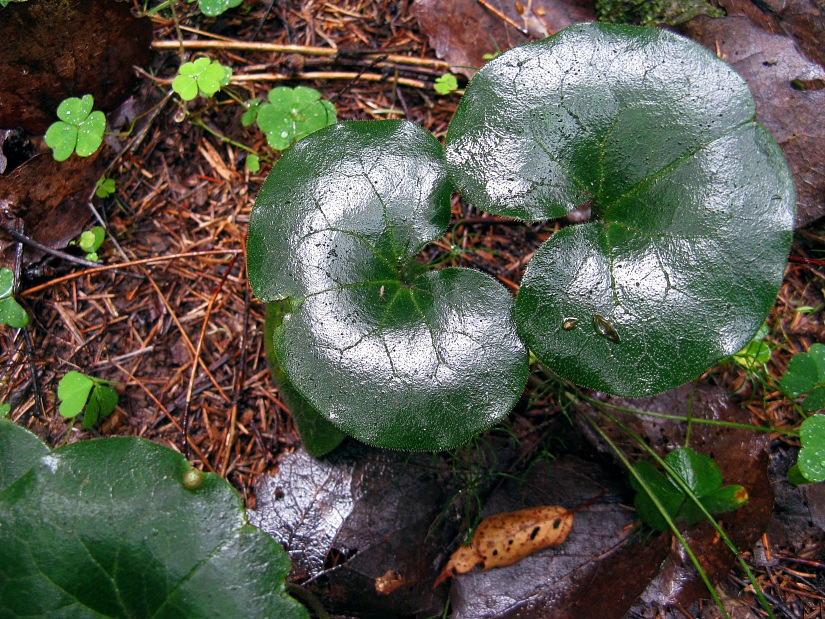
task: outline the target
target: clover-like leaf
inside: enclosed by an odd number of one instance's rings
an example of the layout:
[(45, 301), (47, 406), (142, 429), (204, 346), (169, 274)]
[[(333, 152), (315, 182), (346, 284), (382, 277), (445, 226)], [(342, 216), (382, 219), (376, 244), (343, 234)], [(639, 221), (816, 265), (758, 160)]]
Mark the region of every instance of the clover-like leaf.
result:
[(794, 209), (793, 181), (778, 145), (754, 119), (755, 105), (746, 84), (730, 67), (697, 44), (661, 29), (597, 24), (574, 25), (545, 40), (513, 49), (484, 66), (473, 78), (447, 132), (447, 159), (450, 173), (461, 193), (480, 209), (529, 221), (560, 217), (583, 203), (591, 207), (594, 221), (561, 229), (537, 251), (526, 271), (516, 302), (516, 321), (527, 346), (557, 374), (573, 382), (615, 394), (638, 396), (662, 391), (692, 379), (722, 357), (737, 353), (752, 337), (774, 302), (789, 250)]
[(74, 97), (67, 98), (58, 105), (57, 115), (60, 120), (49, 127), (45, 135), (45, 140), (48, 146), (53, 149), (53, 156), (58, 162), (66, 159), (75, 151), (80, 157), (87, 157), (96, 152), (101, 145), (106, 123), (105, 115), (100, 111), (92, 111), (94, 101), (92, 95), (87, 94), (82, 99)]
[(450, 194), (442, 148), (430, 133), (404, 121), (345, 122), (317, 131), (286, 151), (265, 182), (251, 215), (248, 242), (248, 269), (253, 292), (265, 302), (287, 299), (291, 307), (272, 337), (277, 357), (294, 388), (339, 429), (363, 441), (384, 447), (415, 450), (439, 450), (460, 444), (507, 413), (521, 394), (528, 370), (526, 349), (517, 337), (512, 319), (512, 298), (498, 282), (476, 270), (452, 268), (429, 272), (414, 257), (421, 247), (444, 234), (450, 215)]
[(77, 416), (80, 412), (85, 410), (82, 427), (87, 428), (92, 427), (98, 419), (109, 415), (116, 408), (118, 401), (118, 394), (112, 387), (108, 386), (107, 381), (88, 376), (76, 371), (69, 371), (60, 381), (57, 392), (58, 398), (62, 400), (59, 409), (61, 415), (69, 418)]
[(231, 69), (222, 65), (216, 60), (205, 57), (200, 57), (193, 61), (185, 63), (180, 66), (178, 75), (173, 79), (172, 86), (173, 90), (179, 94), (184, 101), (192, 100), (199, 94), (206, 97), (211, 97), (223, 87), (228, 84), (232, 73)]
[[(76, 443), (42, 454), (45, 445), (24, 456), (30, 469), (22, 475), (16, 466), (16, 478), (0, 494), (0, 616), (201, 618), (276, 617), (287, 619), (307, 618), (306, 611), (284, 593), (284, 579), (290, 567), (285, 553), (271, 537), (247, 524), (239, 497), (227, 482), (213, 474), (203, 474), (200, 485), (183, 482), (191, 467), (183, 456), (166, 447), (135, 438), (121, 437)], [(21, 438), (8, 422), (0, 420), (0, 444)], [(0, 450), (0, 470), (7, 470), (9, 459), (17, 457), (21, 450)]]
[(7, 266), (0, 269), (0, 325), (6, 325), (16, 328), (24, 328), (28, 323), (28, 315), (21, 305), (13, 297), (14, 285), (14, 279), (13, 272)]
[(88, 253), (96, 252), (102, 244), (105, 238), (105, 229), (101, 226), (94, 226), (92, 229), (84, 231), (78, 239), (78, 243), (82, 250)]
[(336, 111), (333, 103), (321, 99), (320, 91), (302, 86), (292, 88), (281, 86), (271, 90), (268, 95), (268, 102), (249, 108), (247, 114), (253, 109), (257, 109), (257, 122), (262, 131), (266, 134), (269, 146), (277, 150), (285, 150), (295, 141), (317, 130), (336, 122)]
[[(665, 462), (693, 493), (708, 512), (712, 514), (736, 510), (747, 502), (748, 496), (744, 488), (737, 485), (722, 486), (722, 476), (716, 463), (708, 456), (700, 454), (689, 448), (672, 450), (665, 458)], [(679, 520), (689, 525), (699, 522), (705, 516), (697, 504), (693, 502), (670, 475), (664, 475), (648, 461), (642, 461), (634, 466), (634, 470), (644, 481), (672, 520)], [(669, 528), (666, 520), (652, 499), (635, 477), (631, 475), (630, 482), (636, 492), (634, 505), (640, 518), (653, 529), (663, 531)]]
[(458, 89), (458, 84), (457, 79), (454, 74), (447, 72), (435, 79), (434, 89), (438, 94), (446, 95)]
[(234, 8), (242, 4), (243, 0), (199, 0), (198, 5), (202, 13), (207, 16), (212, 17), (220, 15), (230, 8)]
[(807, 394), (800, 407), (807, 413), (813, 413), (825, 407), (825, 345), (815, 343), (805, 352), (797, 354), (791, 359), (785, 372), (780, 380), (780, 386), (789, 398), (795, 398), (801, 395)]
[(798, 464), (799, 470), (806, 480), (813, 482), (825, 481), (825, 415), (813, 415), (802, 423), (800, 431), (800, 438), (802, 445), (798, 458)]

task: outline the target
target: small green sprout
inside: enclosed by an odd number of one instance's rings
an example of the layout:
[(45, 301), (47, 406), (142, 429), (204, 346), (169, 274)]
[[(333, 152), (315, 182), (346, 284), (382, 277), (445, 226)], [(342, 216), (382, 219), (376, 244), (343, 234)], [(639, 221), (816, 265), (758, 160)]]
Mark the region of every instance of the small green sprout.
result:
[(13, 298), (13, 288), (14, 278), (13, 273), (8, 267), (3, 267), (0, 271), (0, 325), (6, 325), (16, 328), (24, 328), (28, 323), (28, 315), (19, 303)]
[[(717, 465), (709, 456), (697, 453), (688, 447), (671, 451), (664, 460), (690, 489), (708, 512), (712, 514), (734, 510), (747, 503), (748, 495), (744, 488), (737, 485), (722, 486), (722, 476)], [(641, 476), (672, 519), (681, 521), (688, 525), (695, 524), (703, 519), (704, 515), (699, 507), (687, 495), (671, 477), (662, 473), (650, 461), (642, 461), (634, 466), (635, 471)], [(651, 498), (644, 490), (635, 478), (631, 476), (631, 484), (636, 492), (634, 505), (641, 520), (655, 530), (664, 531), (669, 529), (667, 522)]]
[(114, 179), (102, 177), (96, 181), (96, 188), (95, 195), (100, 198), (103, 199), (107, 198), (114, 194), (116, 190), (116, 183)]
[(217, 61), (206, 57), (199, 57), (195, 61), (182, 64), (179, 69), (179, 73), (174, 79), (172, 85), (173, 90), (179, 94), (184, 101), (190, 101), (199, 95), (210, 98), (224, 86), (228, 85), (232, 74), (232, 70), (222, 65)]
[(246, 166), (249, 171), (253, 173), (257, 173), (260, 169), (260, 161), (258, 156), (254, 154), (249, 154), (246, 159)]
[(88, 376), (76, 371), (70, 371), (60, 380), (57, 393), (58, 398), (62, 400), (59, 409), (60, 414), (64, 417), (73, 418), (85, 409), (82, 428), (91, 428), (99, 418), (103, 418), (111, 414), (117, 406), (118, 400), (118, 394), (111, 386), (112, 382)]
[(769, 344), (763, 340), (769, 335), (769, 327), (764, 323), (759, 329), (751, 341), (737, 353), (731, 356), (731, 360), (738, 365), (751, 372), (764, 366), (770, 360), (771, 354), (771, 349)]
[(497, 50), (496, 52), (483, 54), (482, 59), (486, 61), (488, 61), (492, 60), (496, 58), (502, 54), (502, 50)]
[(438, 93), (443, 95), (447, 95), (458, 89), (458, 84), (456, 76), (453, 74), (448, 72), (443, 74), (435, 80), (434, 90)]
[(0, 403), (0, 417), (7, 417), (11, 410), (11, 406), (9, 403), (1, 402)]
[(247, 127), (251, 126), (256, 121), (259, 107), (263, 101), (259, 98), (249, 100), (245, 104), (246, 110), (241, 118), (241, 122), (242, 126)]
[(198, 6), (203, 14), (209, 17), (213, 17), (221, 15), (230, 8), (234, 8), (242, 4), (242, 0), (199, 0)]
[(799, 353), (791, 359), (786, 370), (779, 383), (782, 390), (788, 397), (793, 399), (803, 395), (806, 396), (800, 406), (805, 413), (814, 413), (825, 408), (825, 345), (817, 343), (811, 346), (807, 353)]
[(74, 152), (83, 158), (91, 155), (101, 146), (106, 123), (105, 115), (100, 111), (92, 111), (94, 103), (93, 95), (87, 94), (80, 99), (75, 97), (68, 98), (61, 102), (57, 110), (57, 115), (60, 120), (52, 124), (48, 129), (45, 135), (46, 144), (53, 150), (53, 158), (58, 161), (64, 161)]
[(247, 113), (250, 117), (254, 114), (260, 128), (267, 137), (268, 144), (274, 149), (281, 151), (287, 149), (294, 142), (319, 129), (335, 123), (337, 119), (336, 107), (329, 101), (321, 99), (321, 94), (317, 90), (302, 86), (293, 88), (285, 87), (276, 87), (268, 93), (268, 102), (248, 108)]
[(98, 260), (98, 256), (97, 251), (102, 244), (105, 238), (105, 229), (100, 226), (95, 226), (90, 230), (84, 231), (75, 243), (86, 253), (86, 259), (95, 262)]
[(788, 478), (793, 484), (813, 483), (825, 481), (825, 415), (818, 414), (807, 418), (802, 424), (800, 430), (800, 437), (802, 448), (799, 454), (797, 464), (793, 465), (788, 472)]

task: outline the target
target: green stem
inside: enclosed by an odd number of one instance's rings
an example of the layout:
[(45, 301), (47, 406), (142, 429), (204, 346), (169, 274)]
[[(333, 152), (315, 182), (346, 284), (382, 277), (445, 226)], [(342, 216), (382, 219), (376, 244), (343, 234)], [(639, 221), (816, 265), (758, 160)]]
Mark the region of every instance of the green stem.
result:
[[(775, 617), (771, 608), (756, 580), (755, 576), (742, 558), (739, 551), (723, 530), (686, 483), (673, 468), (652, 449), (645, 441), (612, 415), (603, 410), (599, 411), (604, 415), (646, 451), (665, 471), (679, 487), (696, 505), (711, 524), (734, 555), (747, 576), (761, 604), (771, 619)], [(701, 568), (694, 562), (714, 598), (714, 601), (719, 602), (715, 594)], [(640, 477), (631, 468), (631, 472), (649, 494), (649, 489), (640, 481)], [(608, 441), (612, 448), (617, 449), (599, 428), (600, 435)], [(693, 556), (683, 540), (680, 536), (680, 540), (693, 561)], [(665, 512), (661, 512), (670, 525), (671, 521)], [(657, 507), (661, 511), (660, 504), (650, 495)], [(585, 415), (586, 419), (594, 426), (597, 425)], [(723, 613), (727, 616), (724, 609), (720, 604)]]
[(234, 140), (211, 128), (198, 118), (194, 117), (190, 117), (189, 121), (191, 125), (201, 128), (220, 140), (223, 143), (229, 144), (252, 154), (257, 154), (255, 150), (248, 146)]
[(291, 596), (295, 598), (314, 613), (318, 619), (330, 619), (329, 615), (315, 595), (303, 587), (292, 583), (285, 583), (287, 593)]
[(707, 575), (697, 558), (670, 516), (654, 492), (647, 484), (643, 477), (638, 474), (632, 465), (627, 456), (619, 446), (615, 444), (596, 422), (587, 415), (582, 415), (585, 419), (609, 446), (655, 505), (673, 533), (682, 545), (713, 599), (726, 619), (730, 618)]
[(613, 404), (596, 399), (579, 392), (575, 396), (597, 407), (606, 407), (612, 409), (637, 415), (685, 422), (698, 423), (717, 426), (756, 431), (767, 433), (780, 433), (788, 436), (799, 437), (799, 432), (795, 430), (768, 427), (717, 420), (675, 415), (645, 411)]

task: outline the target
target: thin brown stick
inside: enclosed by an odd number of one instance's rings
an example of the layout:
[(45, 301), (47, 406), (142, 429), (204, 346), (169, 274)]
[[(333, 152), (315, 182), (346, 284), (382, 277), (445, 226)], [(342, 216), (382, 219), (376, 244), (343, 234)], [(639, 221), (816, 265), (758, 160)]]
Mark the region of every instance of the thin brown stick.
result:
[(513, 27), (522, 34), (527, 35), (530, 33), (523, 27), (485, 0), (476, 0), (480, 4), (486, 9)]
[(237, 249), (222, 249), (220, 250), (208, 250), (193, 252), (187, 252), (165, 256), (161, 256), (136, 260), (125, 263), (98, 266), (82, 271), (65, 275), (40, 285), (28, 289), (22, 292), (20, 296), (27, 296), (31, 295), (58, 284), (88, 275), (95, 274), (101, 272), (120, 269), (127, 267), (150, 264), (158, 262), (163, 262), (180, 258), (197, 257), (208, 255), (225, 254), (236, 255), (243, 250)]
[(200, 355), (205, 334), (214, 304), (223, 287), (225, 281), (234, 266), (237, 258), (236, 254), (226, 269), (219, 283), (210, 298), (206, 309), (196, 348), (195, 347), (193, 360), (182, 419), (182, 431), (181, 448), (185, 457), (189, 458), (190, 452), (188, 437), (188, 432), (190, 405), (193, 389), (198, 367), (200, 364)]
[(152, 45), (153, 49), (177, 49), (181, 46), (185, 49), (205, 50), (209, 49), (218, 50), (249, 51), (259, 52), (264, 51), (288, 54), (297, 54), (309, 56), (333, 57), (358, 57), (385, 56), (386, 61), (395, 64), (430, 67), (446, 71), (450, 69), (449, 63), (439, 60), (394, 54), (388, 54), (380, 50), (348, 50), (325, 47), (257, 42), (221, 40), (204, 41), (200, 40), (185, 40), (183, 41), (153, 41)]
[(269, 73), (234, 75), (231, 79), (231, 83), (241, 83), (255, 81), (282, 81), (305, 80), (348, 80), (352, 81), (359, 80), (370, 82), (390, 82), (414, 88), (430, 90), (432, 85), (420, 80), (401, 77), (391, 79), (384, 75), (372, 73), (342, 72), (300, 72), (292, 75)]

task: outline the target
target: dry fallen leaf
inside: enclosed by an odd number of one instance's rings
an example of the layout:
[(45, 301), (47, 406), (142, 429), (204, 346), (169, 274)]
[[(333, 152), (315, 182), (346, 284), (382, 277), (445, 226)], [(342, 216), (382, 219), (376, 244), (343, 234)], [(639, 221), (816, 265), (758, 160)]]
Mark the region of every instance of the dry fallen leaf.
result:
[(434, 587), (438, 586), (448, 578), (470, 571), (478, 566), (483, 570), (511, 565), (541, 549), (562, 544), (568, 536), (573, 524), (573, 512), (561, 506), (539, 506), (512, 512), (497, 514), (484, 518), (474, 532), (471, 544), (461, 546), (455, 551), (435, 582)]

